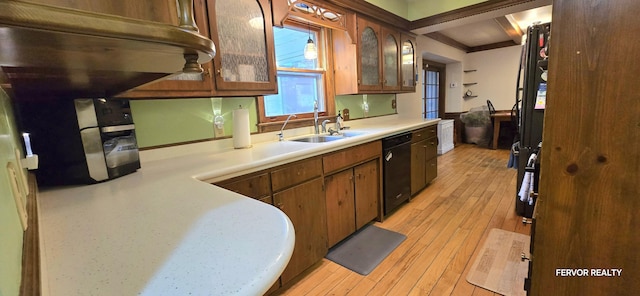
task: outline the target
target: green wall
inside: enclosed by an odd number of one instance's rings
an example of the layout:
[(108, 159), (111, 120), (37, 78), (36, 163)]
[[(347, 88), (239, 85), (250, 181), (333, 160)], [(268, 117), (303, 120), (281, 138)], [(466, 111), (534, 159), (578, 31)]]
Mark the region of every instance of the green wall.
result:
[(427, 1), (419, 0), (414, 1), (400, 0), (365, 0), (368, 2), (379, 7), (406, 19), (411, 21), (431, 16), (445, 12), (487, 1), (488, 0), (425, 0)]
[[(258, 121), (257, 110), (257, 103), (255, 97), (245, 97), (241, 98), (213, 98), (138, 100), (131, 100), (130, 103), (136, 128), (136, 134), (139, 147), (144, 148), (164, 145), (232, 136), (233, 110), (239, 107), (249, 108), (251, 132), (256, 134)], [(350, 109), (350, 119), (396, 114), (396, 110), (392, 106), (392, 102), (395, 98), (395, 94), (366, 95), (369, 106), (369, 112), (365, 115), (362, 107), (363, 95), (336, 96), (336, 110)], [(220, 113), (224, 120), (224, 129), (222, 133), (214, 134), (214, 106), (219, 106)]]
[[(408, 19), (408, 4), (407, 0), (367, 0), (365, 1), (384, 9), (399, 16), (403, 18)], [(423, 0), (419, 2), (424, 2)]]
[(23, 233), (22, 226), (17, 212), (16, 205), (12, 194), (7, 167), (9, 162), (16, 162), (15, 151), (16, 147), (22, 151), (21, 144), (18, 139), (17, 135), (17, 131), (9, 97), (1, 88), (0, 90), (0, 199), (0, 295), (18, 295), (21, 278), (21, 261), (22, 255)]
[[(131, 100), (130, 103), (135, 124), (138, 144), (140, 148), (199, 140), (214, 139), (213, 112), (214, 98), (203, 98), (187, 99), (181, 98), (179, 99), (145, 100)], [(257, 107), (255, 98), (227, 98), (221, 99), (221, 114), (224, 119), (224, 134), (214, 135), (217, 137), (232, 136), (232, 111), (240, 106), (250, 109), (251, 132), (257, 132)]]
[[(348, 107), (349, 110), (350, 120), (368, 117), (381, 116), (385, 115), (396, 114), (396, 109), (392, 107), (392, 103), (396, 98), (396, 94), (371, 94), (367, 95), (348, 95), (336, 96), (335, 100), (336, 102), (336, 110), (341, 111)], [(369, 106), (369, 110), (367, 114), (364, 113), (363, 103), (366, 97)]]
[[(412, 21), (430, 16), (472, 5), (480, 3), (487, 1), (488, 0), (459, 0), (435, 1), (414, 1), (409, 3), (408, 12), (408, 20)], [(386, 0), (389, 1), (396, 1), (394, 0)]]

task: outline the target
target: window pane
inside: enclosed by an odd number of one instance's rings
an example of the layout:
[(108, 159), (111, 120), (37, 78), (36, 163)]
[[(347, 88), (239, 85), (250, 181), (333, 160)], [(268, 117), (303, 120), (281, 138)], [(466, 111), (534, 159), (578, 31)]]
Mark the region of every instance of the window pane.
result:
[(277, 67), (282, 68), (317, 69), (317, 59), (305, 59), (304, 54), (304, 48), (309, 38), (311, 38), (317, 46), (317, 39), (316, 32), (294, 28), (282, 28), (274, 27), (274, 36), (276, 60)]
[(318, 100), (318, 105), (319, 111), (325, 111), (322, 74), (316, 73), (302, 73), (282, 71), (278, 71), (278, 83), (279, 93), (275, 95), (264, 96), (265, 108), (265, 116), (270, 117), (291, 114), (310, 113), (314, 111), (314, 101)]

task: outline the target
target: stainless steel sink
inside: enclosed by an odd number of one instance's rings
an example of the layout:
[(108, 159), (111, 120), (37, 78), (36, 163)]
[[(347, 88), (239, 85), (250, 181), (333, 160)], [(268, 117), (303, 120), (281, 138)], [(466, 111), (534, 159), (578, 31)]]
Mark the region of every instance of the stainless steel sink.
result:
[(325, 134), (317, 135), (316, 134), (298, 138), (290, 139), (288, 140), (293, 141), (311, 143), (322, 143), (345, 139), (350, 137), (362, 135), (366, 134), (366, 132), (349, 131), (345, 131), (344, 133), (336, 135), (329, 135)]
[(337, 135), (336, 136), (322, 135), (310, 135), (312, 136), (301, 137), (303, 138), (290, 139), (290, 141), (304, 142), (311, 143), (320, 143), (329, 142), (342, 139), (345, 139), (345, 137)]

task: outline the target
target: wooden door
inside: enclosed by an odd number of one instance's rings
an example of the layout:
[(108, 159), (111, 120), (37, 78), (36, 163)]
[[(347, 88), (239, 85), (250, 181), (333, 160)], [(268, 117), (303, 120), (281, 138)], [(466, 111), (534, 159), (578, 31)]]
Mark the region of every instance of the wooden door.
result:
[(256, 95), (277, 93), (275, 53), (272, 22), (271, 5), (268, 0), (207, 0), (211, 38), (215, 43), (217, 51), (214, 61), (215, 94), (222, 95)]
[(375, 159), (354, 168), (355, 190), (355, 203), (356, 229), (359, 229), (377, 217), (379, 213), (381, 196), (380, 183), (379, 159)]
[[(635, 36), (640, 29), (640, 1), (634, 0), (597, 1), (554, 0), (549, 59), (548, 85), (540, 169), (539, 197), (536, 203), (536, 229), (533, 241), (531, 295), (631, 295), (640, 290), (640, 258), (637, 248), (640, 244), (638, 212), (640, 208), (640, 104), (637, 75), (640, 71), (640, 59), (634, 58), (640, 50), (640, 39)], [(568, 270), (587, 269), (589, 276), (569, 276)], [(602, 276), (602, 269), (610, 271), (609, 276)], [(621, 274), (613, 273), (611, 269), (620, 270)]]
[(274, 194), (274, 204), (282, 210), (290, 219), (295, 229), (295, 244), (293, 254), (288, 265), (280, 277), (283, 285), (309, 267), (323, 258), (327, 253), (327, 223), (325, 197), (322, 178), (316, 178), (309, 181)]
[(425, 186), (437, 177), (437, 137), (430, 137), (424, 141), (425, 147)]
[[(129, 98), (168, 98), (191, 97), (207, 97), (211, 96), (213, 88), (212, 67), (212, 61), (201, 65), (203, 71), (201, 74), (175, 75), (169, 76), (158, 81), (147, 84), (118, 95), (118, 97)], [(199, 33), (205, 37), (209, 38), (208, 16), (207, 15), (205, 0), (193, 0), (194, 4), (194, 18), (199, 29)]]
[(352, 168), (344, 171), (325, 177), (326, 195), (327, 227), (328, 241), (330, 247), (334, 245), (354, 232), (356, 228), (354, 187), (353, 172)]
[(381, 49), (382, 87), (383, 90), (400, 90), (401, 83), (400, 78), (400, 58), (401, 48), (400, 35), (397, 31), (383, 27), (381, 29)]
[(416, 44), (416, 38), (410, 36), (405, 34), (401, 34), (401, 78), (401, 87), (402, 91), (415, 92), (416, 88), (416, 58), (415, 54), (417, 49)]
[(426, 173), (425, 165), (426, 161), (426, 155), (427, 139), (411, 144), (411, 196), (417, 193), (425, 187)]
[(358, 18), (357, 22), (358, 28), (358, 86), (359, 92), (382, 89), (382, 70), (380, 62), (381, 60), (380, 54), (381, 54), (380, 26), (377, 24), (362, 18)]
[(119, 0), (102, 1), (84, 0), (32, 0), (28, 2), (71, 8), (98, 13), (116, 15), (131, 18), (165, 23), (177, 26), (179, 24), (178, 17), (177, 4), (176, 0), (157, 0), (141, 1)]

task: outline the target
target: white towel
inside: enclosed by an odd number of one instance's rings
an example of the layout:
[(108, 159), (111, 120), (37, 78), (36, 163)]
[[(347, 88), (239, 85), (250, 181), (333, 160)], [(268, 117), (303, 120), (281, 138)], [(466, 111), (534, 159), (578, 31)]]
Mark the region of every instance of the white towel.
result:
[(521, 201), (523, 202), (527, 202), (529, 198), (529, 194), (532, 189), (532, 181), (533, 173), (531, 172), (525, 172), (523, 179), (518, 196), (519, 196)]
[(533, 197), (535, 192), (534, 189), (534, 174), (532, 173), (530, 173), (530, 177), (529, 186), (530, 184), (529, 192), (528, 201), (531, 206), (533, 205), (534, 201)]

